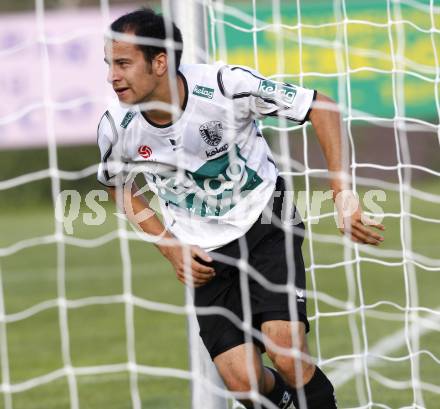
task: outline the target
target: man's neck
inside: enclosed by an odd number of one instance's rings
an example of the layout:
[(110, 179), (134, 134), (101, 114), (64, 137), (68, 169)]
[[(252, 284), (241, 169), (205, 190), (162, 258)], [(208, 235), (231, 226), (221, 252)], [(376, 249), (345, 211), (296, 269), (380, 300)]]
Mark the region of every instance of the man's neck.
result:
[[(176, 75), (176, 84), (171, 84), (168, 78), (164, 82), (162, 87), (158, 89), (154, 100), (173, 105), (173, 96), (171, 90), (177, 83), (178, 101), (179, 107), (183, 109), (184, 102), (186, 97), (185, 93), (186, 93), (184, 82), (181, 75)], [(151, 122), (158, 125), (166, 125), (171, 123), (178, 118), (173, 118), (173, 114), (170, 112), (157, 109), (152, 110), (144, 111), (141, 113)]]

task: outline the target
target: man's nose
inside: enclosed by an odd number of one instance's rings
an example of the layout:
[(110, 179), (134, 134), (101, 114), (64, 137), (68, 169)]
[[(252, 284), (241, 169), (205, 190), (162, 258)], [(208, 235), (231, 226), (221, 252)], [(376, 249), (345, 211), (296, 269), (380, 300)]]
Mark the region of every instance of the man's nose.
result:
[(110, 67), (108, 71), (107, 80), (110, 84), (113, 84), (113, 82), (118, 81), (120, 78), (120, 76), (118, 72), (114, 67)]

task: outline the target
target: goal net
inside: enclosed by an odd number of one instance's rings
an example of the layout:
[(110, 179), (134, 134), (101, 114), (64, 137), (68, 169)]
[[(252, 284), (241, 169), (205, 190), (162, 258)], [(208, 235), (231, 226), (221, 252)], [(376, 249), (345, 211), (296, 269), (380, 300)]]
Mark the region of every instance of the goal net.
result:
[[(272, 117), (258, 123), (272, 150), (277, 166), (292, 188), (294, 200), (306, 227), (303, 247), (307, 277), (308, 316), (312, 327), (308, 338), (311, 360), (322, 368), (334, 384), (340, 408), (434, 408), (438, 406), (440, 358), (438, 335), (440, 324), (438, 232), (440, 220), (439, 155), (440, 9), (433, 0), (313, 1), (200, 0), (152, 2), (153, 7), (176, 20), (184, 34), (186, 62), (217, 61), (252, 67), (270, 79), (316, 89), (337, 101), (343, 120), (343, 132), (350, 159), (346, 174), (367, 215), (385, 224), (385, 242), (377, 247), (358, 245), (338, 233), (325, 164), (310, 123), (299, 125)], [(95, 183), (98, 157), (97, 148), (70, 146), (76, 142), (95, 144), (95, 127), (110, 98), (101, 56), (103, 35), (113, 18), (136, 7), (101, 0), (95, 14), (89, 8), (48, 10), (43, 0), (36, 0), (32, 13), (33, 37), (20, 37), (30, 24), (21, 14), (0, 15), (0, 55), (5, 65), (1, 82), (6, 96), (0, 104), (1, 233), (0, 242), (0, 314), (1, 408), (167, 408), (222, 409), (239, 407), (233, 396), (225, 390), (198, 335), (192, 290), (178, 285), (169, 264), (161, 258), (148, 237), (140, 236), (108, 201), (108, 193)], [(68, 78), (79, 83), (66, 98), (60, 91)], [(236, 261), (246, 274), (257, 275), (242, 259)], [(70, 72), (60, 68), (62, 55), (67, 55)], [(102, 65), (98, 70), (87, 70), (81, 64)], [(18, 99), (28, 86), (35, 94)], [(255, 407), (263, 401), (254, 389)], [(67, 1), (68, 6), (90, 3)], [(247, 320), (236, 324), (248, 329)], [(31, 78), (24, 83), (18, 73)], [(32, 144), (41, 149), (25, 151)], [(63, 30), (50, 25), (53, 19)]]

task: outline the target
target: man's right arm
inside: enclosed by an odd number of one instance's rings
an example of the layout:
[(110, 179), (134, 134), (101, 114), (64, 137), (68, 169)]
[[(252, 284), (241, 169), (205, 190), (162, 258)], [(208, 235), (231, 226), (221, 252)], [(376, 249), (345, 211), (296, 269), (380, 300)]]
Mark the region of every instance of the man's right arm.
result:
[(179, 281), (185, 284), (191, 284), (191, 280), (187, 276), (185, 265), (191, 266), (191, 270), (187, 272), (192, 275), (192, 283), (194, 287), (199, 287), (207, 283), (214, 277), (215, 273), (213, 268), (200, 263), (197, 258), (209, 264), (213, 259), (206, 252), (197, 246), (191, 246), (185, 245), (177, 240), (165, 227), (156, 214), (150, 207), (148, 202), (143, 195), (135, 195), (139, 192), (137, 186), (133, 183), (131, 189), (109, 187), (108, 191), (117, 204), (126, 214), (131, 223), (138, 227), (147, 234), (158, 238), (155, 244), (164, 257), (168, 259), (173, 266)]

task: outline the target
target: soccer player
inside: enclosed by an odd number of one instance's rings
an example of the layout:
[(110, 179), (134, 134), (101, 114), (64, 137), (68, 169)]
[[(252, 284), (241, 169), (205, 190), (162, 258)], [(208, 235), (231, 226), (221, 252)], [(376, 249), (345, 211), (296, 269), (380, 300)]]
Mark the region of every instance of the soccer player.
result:
[[(137, 223), (144, 232), (157, 238), (156, 246), (170, 262), (181, 282), (195, 287), (195, 303), (197, 307), (224, 307), (241, 320), (245, 319), (243, 305), (250, 305), (252, 326), (263, 334), (259, 338), (236, 325), (224, 314), (198, 314), (201, 336), (227, 388), (233, 392), (249, 392), (255, 383), (262, 400), (254, 400), (250, 394), (240, 401), (248, 408), (294, 408), (325, 409), (336, 408), (334, 389), (327, 377), (309, 358), (306, 337), (309, 327), (306, 313), (305, 272), (301, 251), (304, 226), (289, 209), (284, 179), (280, 178), (268, 146), (257, 126), (256, 119), (272, 115), (299, 123), (311, 120), (328, 165), (331, 187), (336, 195), (343, 190), (340, 115), (334, 102), (316, 91), (269, 80), (250, 68), (217, 64), (180, 65), (182, 50), (181, 32), (174, 24), (167, 25), (163, 17), (148, 9), (141, 9), (118, 18), (111, 26), (113, 34), (105, 43), (105, 61), (109, 65), (108, 78), (121, 104), (111, 108), (103, 115), (98, 128), (98, 142), (102, 158), (97, 177), (124, 207), (129, 219)], [(341, 228), (357, 242), (377, 245), (384, 239), (365, 224), (359, 206)], [(133, 181), (134, 168), (141, 169), (149, 188), (158, 196), (164, 222), (158, 218)], [(263, 282), (248, 274), (236, 260), (246, 260), (262, 277)], [(271, 288), (268, 282), (272, 285), (295, 284), (295, 295)], [(174, 52), (168, 54), (164, 41), (167, 37), (167, 27), (172, 29)], [(275, 369), (264, 367), (261, 358), (263, 350), (267, 353)], [(284, 352), (296, 347), (302, 354), (293, 356)], [(331, 109), (320, 109), (315, 102), (327, 104)], [(150, 40), (139, 42), (136, 36)], [(289, 306), (289, 297), (296, 298)], [(286, 250), (286, 243), (293, 246)]]

